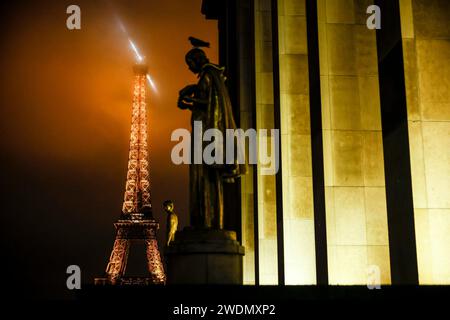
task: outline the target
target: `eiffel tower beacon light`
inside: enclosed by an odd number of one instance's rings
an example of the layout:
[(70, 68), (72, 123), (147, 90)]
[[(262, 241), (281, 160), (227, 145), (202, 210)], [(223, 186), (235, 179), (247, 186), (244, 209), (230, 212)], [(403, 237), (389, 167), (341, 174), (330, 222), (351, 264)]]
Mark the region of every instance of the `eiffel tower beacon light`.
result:
[[(164, 284), (166, 280), (164, 269), (157, 243), (156, 234), (159, 225), (153, 217), (150, 193), (149, 160), (147, 138), (147, 114), (145, 101), (147, 80), (154, 90), (156, 88), (147, 73), (148, 68), (144, 63), (134, 44), (130, 41), (131, 47), (135, 51), (138, 62), (133, 68), (134, 74), (134, 84), (130, 141), (127, 173), (122, 211), (120, 218), (114, 225), (117, 231), (116, 237), (104, 278), (95, 278), (95, 284), (101, 284), (124, 285), (128, 284), (135, 285)], [(132, 244), (137, 242), (145, 242), (148, 275), (143, 277), (126, 277), (125, 273), (128, 256)]]

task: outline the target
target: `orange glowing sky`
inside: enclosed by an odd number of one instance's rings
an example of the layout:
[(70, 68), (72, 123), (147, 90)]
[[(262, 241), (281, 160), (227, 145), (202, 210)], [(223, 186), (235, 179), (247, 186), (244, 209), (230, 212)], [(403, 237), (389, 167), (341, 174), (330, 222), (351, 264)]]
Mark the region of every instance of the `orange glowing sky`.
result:
[[(153, 207), (162, 229), (160, 235), (165, 228), (165, 220), (162, 216), (162, 202), (167, 199), (173, 199), (183, 227), (187, 222), (188, 194), (188, 167), (171, 164), (170, 151), (174, 144), (169, 137), (175, 128), (190, 128), (190, 113), (176, 108), (177, 92), (185, 85), (197, 81), (184, 64), (184, 55), (191, 48), (187, 38), (191, 35), (211, 42), (211, 49), (206, 51), (213, 62), (217, 62), (217, 22), (204, 19), (200, 12), (201, 0), (76, 1), (81, 9), (81, 30), (70, 31), (66, 27), (66, 8), (74, 1), (21, 1), (11, 5), (1, 4), (1, 103), (2, 195), (3, 207), (2, 242), (6, 244), (4, 250), (11, 255), (10, 264), (5, 266), (7, 272), (21, 272), (26, 275), (41, 270), (46, 280), (30, 280), (37, 288), (45, 282), (50, 297), (63, 288), (65, 282), (54, 275), (63, 272), (68, 264), (77, 263), (85, 270), (83, 281), (88, 281), (103, 271), (112, 246), (114, 234), (112, 223), (119, 217), (123, 195), (126, 171), (131, 112), (134, 55), (114, 16), (120, 17), (129, 34), (147, 60), (150, 73), (158, 88), (158, 94), (149, 92), (149, 130), (151, 187)], [(45, 253), (38, 258), (38, 245)], [(39, 296), (42, 292), (35, 291), (34, 295)]]

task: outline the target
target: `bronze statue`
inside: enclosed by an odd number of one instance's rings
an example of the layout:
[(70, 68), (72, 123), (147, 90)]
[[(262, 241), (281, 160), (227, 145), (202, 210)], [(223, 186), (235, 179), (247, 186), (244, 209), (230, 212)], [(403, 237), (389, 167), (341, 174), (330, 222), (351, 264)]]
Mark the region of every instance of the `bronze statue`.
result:
[[(179, 92), (178, 107), (182, 109), (188, 109), (192, 111), (191, 123), (192, 127), (195, 121), (201, 121), (203, 131), (212, 128), (220, 130), (225, 137), (225, 129), (236, 129), (230, 98), (225, 83), (224, 68), (210, 62), (202, 49), (197, 47), (190, 50), (186, 55), (185, 59), (189, 68), (193, 73), (198, 75), (199, 80), (197, 84), (188, 85)], [(204, 228), (223, 229), (224, 218), (223, 213), (223, 183), (233, 183), (237, 177), (245, 173), (245, 164), (238, 164), (235, 158), (232, 163), (215, 164), (195, 164), (193, 160), (194, 154), (194, 136), (191, 141), (190, 188), (190, 207), (191, 225), (195, 228)], [(223, 158), (226, 158), (226, 151), (223, 147)], [(203, 43), (197, 39), (196, 44)], [(202, 141), (202, 151), (204, 146)]]
[(163, 204), (164, 210), (166, 211), (167, 215), (167, 222), (166, 226), (167, 236), (167, 246), (169, 246), (172, 241), (174, 241), (176, 232), (178, 227), (178, 219), (177, 215), (173, 212), (174, 208), (174, 202), (170, 200), (165, 200)]

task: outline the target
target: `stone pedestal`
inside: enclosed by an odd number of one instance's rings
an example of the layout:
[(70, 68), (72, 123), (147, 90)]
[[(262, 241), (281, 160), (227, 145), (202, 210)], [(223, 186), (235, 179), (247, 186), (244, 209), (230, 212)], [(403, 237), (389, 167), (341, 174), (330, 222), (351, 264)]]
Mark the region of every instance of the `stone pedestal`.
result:
[(168, 246), (165, 251), (167, 266), (167, 284), (242, 284), (243, 280), (243, 263), (244, 247), (239, 244), (236, 239), (236, 233), (233, 231), (219, 230), (197, 230), (189, 228), (176, 232), (175, 241)]

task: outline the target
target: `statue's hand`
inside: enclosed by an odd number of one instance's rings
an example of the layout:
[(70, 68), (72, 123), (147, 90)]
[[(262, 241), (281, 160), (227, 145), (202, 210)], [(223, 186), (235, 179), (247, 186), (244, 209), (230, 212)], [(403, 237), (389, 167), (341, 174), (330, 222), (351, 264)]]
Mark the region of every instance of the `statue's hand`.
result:
[(181, 98), (184, 102), (193, 103), (194, 101), (194, 99), (192, 97), (188, 96), (183, 96), (185, 97), (181, 97)]
[(195, 84), (191, 84), (184, 87), (184, 88), (179, 91), (179, 93), (180, 97), (185, 96), (189, 96), (193, 94), (197, 87), (197, 85)]
[(177, 103), (178, 108), (179, 108), (183, 110), (187, 109), (191, 109), (192, 108), (192, 104), (186, 103), (186, 102), (183, 97), (180, 96)]

